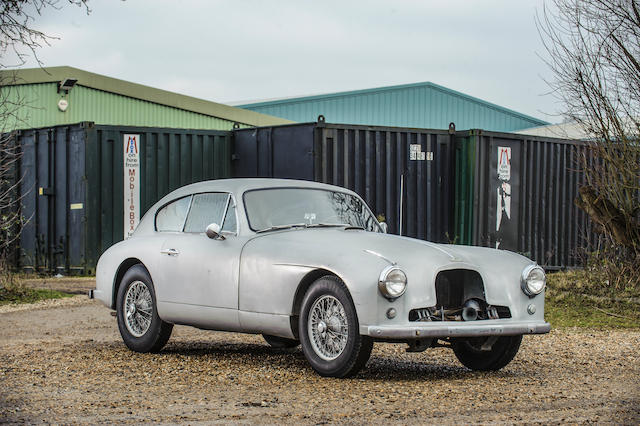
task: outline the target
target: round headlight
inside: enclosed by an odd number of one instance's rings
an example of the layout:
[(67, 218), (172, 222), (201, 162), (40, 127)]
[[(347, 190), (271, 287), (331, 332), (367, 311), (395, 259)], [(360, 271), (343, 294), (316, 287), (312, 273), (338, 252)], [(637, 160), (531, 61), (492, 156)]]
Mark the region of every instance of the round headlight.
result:
[(398, 266), (389, 266), (382, 271), (379, 280), (379, 290), (387, 299), (394, 299), (400, 297), (405, 292), (407, 283), (407, 278), (404, 272)]
[(523, 292), (530, 297), (533, 297), (541, 293), (544, 289), (546, 285), (546, 276), (544, 270), (540, 266), (536, 265), (529, 265), (523, 270), (521, 280), (521, 287)]

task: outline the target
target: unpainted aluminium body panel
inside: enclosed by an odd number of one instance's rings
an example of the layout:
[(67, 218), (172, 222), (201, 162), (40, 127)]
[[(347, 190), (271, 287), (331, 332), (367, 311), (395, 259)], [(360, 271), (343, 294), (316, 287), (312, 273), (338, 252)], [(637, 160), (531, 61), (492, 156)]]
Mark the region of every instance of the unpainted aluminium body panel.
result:
[[(225, 237), (243, 246), (239, 261), (240, 276), (237, 285), (237, 318), (232, 309), (221, 310), (212, 299), (207, 300), (203, 293), (210, 290), (203, 275), (190, 268), (179, 269), (182, 280), (173, 280), (170, 285), (156, 285), (159, 316), (168, 321), (193, 325), (204, 328), (266, 333), (290, 338), (294, 336), (291, 326), (287, 329), (285, 319), (299, 314), (294, 301), (302, 277), (309, 271), (326, 271), (341, 278), (353, 300), (362, 334), (376, 333), (373, 337), (389, 337), (377, 332), (376, 326), (391, 332), (425, 326), (409, 320), (409, 310), (435, 305), (437, 300), (434, 282), (439, 271), (454, 269), (470, 269), (478, 272), (482, 279), (487, 303), (510, 307), (511, 318), (485, 323), (495, 328), (495, 335), (502, 335), (504, 330), (496, 325), (523, 324), (533, 325), (532, 329), (525, 329), (523, 333), (545, 332), (549, 329), (543, 318), (544, 293), (529, 299), (521, 289), (520, 278), (524, 268), (533, 262), (515, 253), (484, 248), (436, 244), (409, 238), (342, 227), (277, 230), (258, 234), (251, 231), (245, 218), (239, 222), (239, 233)], [(235, 195), (239, 216), (245, 217), (242, 193), (262, 187), (291, 187), (324, 189), (328, 187), (312, 182), (289, 181), (241, 180), (232, 179), (200, 183), (182, 188), (153, 206), (131, 238), (112, 247), (100, 258), (98, 267), (96, 297), (108, 307), (114, 309), (115, 279), (119, 267), (129, 256), (139, 259), (149, 270), (155, 286), (162, 273), (162, 255), (159, 250), (163, 234), (156, 231), (153, 225), (155, 211), (168, 201), (193, 193), (227, 191)], [(404, 295), (394, 300), (385, 299), (378, 290), (379, 275), (392, 261), (406, 273), (408, 284)], [(218, 259), (204, 248), (198, 258), (214, 270), (229, 267), (228, 262)], [(198, 287), (203, 296), (200, 303), (179, 303), (187, 286)], [(202, 238), (202, 247), (210, 246), (213, 250), (226, 241), (213, 240), (202, 234), (189, 235), (187, 239)], [(465, 324), (474, 332), (488, 334), (479, 321)], [(448, 336), (450, 323), (442, 322), (436, 326), (441, 336)], [(388, 318), (385, 313), (392, 306), (397, 312), (396, 318)], [(527, 312), (527, 306), (534, 302), (539, 309), (535, 312)], [(457, 322), (456, 327), (466, 327), (463, 323)], [(225, 317), (220, 316), (223, 311), (229, 314)]]

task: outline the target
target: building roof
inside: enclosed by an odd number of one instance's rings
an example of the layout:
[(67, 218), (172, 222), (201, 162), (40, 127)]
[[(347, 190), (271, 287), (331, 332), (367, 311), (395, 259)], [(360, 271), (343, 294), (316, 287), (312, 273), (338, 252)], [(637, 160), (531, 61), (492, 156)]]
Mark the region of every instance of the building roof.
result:
[(478, 128), (496, 131), (508, 131), (549, 124), (544, 121), (445, 87), (429, 82), (417, 83), (307, 96), (273, 99), (240, 104), (233, 103), (239, 107), (274, 115), (300, 122), (315, 121), (320, 113), (324, 115), (329, 122), (339, 123), (429, 128), (447, 128), (450, 121), (454, 122), (459, 129)]
[(575, 140), (584, 140), (593, 139), (593, 136), (586, 133), (581, 125), (574, 122), (570, 122), (566, 123), (554, 124), (549, 125), (534, 127), (517, 131), (513, 133), (536, 136), (559, 138)]
[(222, 104), (180, 94), (97, 74), (67, 66), (9, 70), (0, 71), (0, 75), (3, 85), (21, 85), (59, 82), (69, 78), (76, 79), (78, 85), (158, 104), (239, 123), (255, 126), (268, 126), (292, 123), (289, 120)]

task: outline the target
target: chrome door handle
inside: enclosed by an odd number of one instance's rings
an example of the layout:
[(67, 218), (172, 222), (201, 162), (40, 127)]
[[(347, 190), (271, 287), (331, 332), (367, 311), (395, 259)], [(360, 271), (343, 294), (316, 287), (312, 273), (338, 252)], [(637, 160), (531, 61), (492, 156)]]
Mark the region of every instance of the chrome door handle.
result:
[(163, 249), (159, 252), (161, 252), (161, 254), (165, 254), (169, 256), (177, 256), (179, 253), (179, 251), (175, 249), (171, 248), (169, 249)]

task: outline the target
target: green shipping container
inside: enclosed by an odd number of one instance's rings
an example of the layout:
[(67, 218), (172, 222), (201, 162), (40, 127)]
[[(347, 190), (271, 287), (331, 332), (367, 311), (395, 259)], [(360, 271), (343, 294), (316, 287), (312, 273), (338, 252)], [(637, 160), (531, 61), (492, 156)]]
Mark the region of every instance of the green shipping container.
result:
[(454, 206), (456, 243), (461, 244), (492, 247), (509, 250), (523, 254), (547, 269), (561, 269), (582, 266), (585, 249), (597, 246), (598, 236), (590, 219), (574, 202), (580, 188), (586, 181), (581, 160), (591, 154), (586, 142), (527, 135), (470, 130), (456, 132), (456, 184)]
[[(229, 177), (231, 172), (232, 141), (230, 132), (222, 131), (96, 125), (88, 122), (71, 125), (29, 130), (18, 133), (17, 138), (23, 149), (19, 172), (23, 179), (20, 186), (23, 218), (29, 219), (21, 235), (19, 261), (24, 270), (55, 270), (80, 274), (93, 274), (100, 255), (110, 246), (123, 239), (132, 218), (140, 218), (159, 199), (176, 188), (195, 182)], [(125, 168), (125, 156), (136, 161)]]

